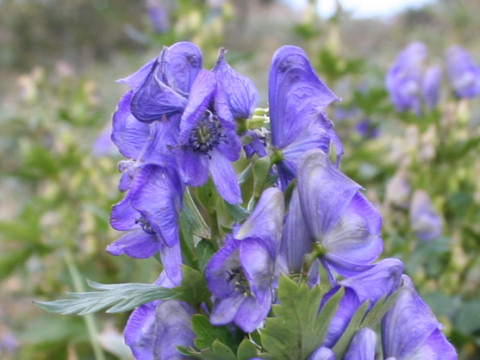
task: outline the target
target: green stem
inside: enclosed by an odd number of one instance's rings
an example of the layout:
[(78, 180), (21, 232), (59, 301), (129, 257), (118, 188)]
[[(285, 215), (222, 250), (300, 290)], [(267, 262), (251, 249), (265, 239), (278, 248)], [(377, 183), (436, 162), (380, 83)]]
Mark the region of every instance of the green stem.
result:
[[(105, 356), (98, 340), (99, 334), (98, 330), (96, 326), (95, 319), (93, 314), (89, 314), (84, 316), (83, 316), (92, 347), (95, 355), (95, 360), (106, 360)], [(74, 288), (76, 292), (84, 292), (85, 290), (82, 284), (81, 277), (78, 269), (76, 265), (71, 251), (67, 249), (64, 254), (65, 255), (65, 259), (69, 272)]]

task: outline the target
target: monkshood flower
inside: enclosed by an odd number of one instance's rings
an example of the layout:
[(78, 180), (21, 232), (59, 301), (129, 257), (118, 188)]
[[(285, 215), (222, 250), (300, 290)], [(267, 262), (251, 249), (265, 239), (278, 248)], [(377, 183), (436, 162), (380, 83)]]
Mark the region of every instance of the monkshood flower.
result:
[(256, 153), (259, 157), (263, 157), (267, 155), (267, 149), (266, 151), (267, 144), (267, 140), (269, 137), (269, 133), (266, 129), (262, 128), (261, 129), (249, 130), (242, 134), (242, 143), (246, 138), (248, 143), (243, 145), (244, 150), (246, 158), (251, 158)]
[(209, 173), (222, 197), (230, 203), (241, 203), (242, 199), (240, 190), (232, 164), (240, 157), (241, 144), (235, 130), (235, 118), (249, 118), (254, 111), (259, 94), (250, 80), (232, 69), (225, 61), (225, 49), (220, 50), (217, 62), (212, 71), (201, 70), (201, 55), (196, 46), (190, 43), (178, 43), (163, 51), (158, 60), (150, 67), (150, 71), (143, 83), (134, 93), (131, 102), (131, 113), (139, 120), (147, 123), (156, 120), (175, 121), (180, 116), (178, 137), (171, 136), (175, 139), (167, 145), (175, 154), (183, 181), (189, 186), (202, 186), (207, 182)]
[(350, 343), (349, 347), (343, 359), (346, 360), (375, 360), (376, 347), (377, 343), (377, 337), (376, 332), (369, 328), (361, 328), (355, 335)]
[(394, 304), (386, 314), (382, 321), (382, 342), (384, 357), (389, 360), (413, 360), (417, 359), (446, 360), (453, 360), (458, 358), (455, 349), (448, 341), (441, 331), (442, 327), (431, 310), (420, 297), (416, 291), (411, 280), (407, 275), (403, 275), (400, 293)]
[(434, 208), (432, 203), (427, 193), (421, 189), (414, 192), (410, 206), (410, 221), (412, 229), (420, 240), (428, 241), (437, 238), (442, 234), (443, 228), (443, 223), (441, 217)]
[(206, 269), (206, 276), (208, 287), (215, 297), (214, 306), (210, 318), (210, 322), (215, 325), (223, 325), (233, 322), (247, 333), (255, 330), (267, 316), (271, 306), (273, 296), (272, 292), (277, 283), (277, 277), (275, 266), (280, 238), (284, 210), (283, 195), (281, 191), (275, 188), (270, 188), (264, 191), (257, 205), (252, 213), (243, 224), (235, 229), (233, 234), (227, 236), (224, 246), (212, 257)]
[(345, 293), (339, 304), (337, 311), (331, 322), (323, 345), (330, 348), (334, 346), (347, 327), (351, 319), (361, 304), (368, 300), (370, 309), (380, 298), (390, 295), (400, 287), (401, 277), (404, 270), (404, 265), (400, 260), (393, 258), (387, 258), (374, 265), (370, 269), (351, 277), (339, 281), (337, 286), (327, 293), (322, 302), (321, 308), (330, 297), (334, 295), (341, 287), (344, 287)]
[(298, 159), (304, 153), (308, 150), (318, 148), (328, 154), (332, 141), (336, 149), (338, 163), (343, 152), (343, 147), (333, 128), (333, 124), (326, 115), (325, 108), (334, 101), (340, 100), (322, 81), (315, 72), (306, 54), (301, 48), (293, 46), (283, 46), (274, 53), (269, 74), (269, 105), (271, 132), (271, 140), (273, 153), (273, 160), (277, 165), (277, 171), (282, 189), (286, 188), (289, 182), (296, 176)]
[(166, 273), (170, 280), (176, 285), (181, 284), (182, 276), (180, 267), (182, 262), (180, 245), (178, 217), (181, 210), (184, 187), (172, 163), (162, 166), (152, 164), (146, 164), (140, 167), (130, 185), (130, 189), (124, 199), (119, 203), (113, 206), (110, 221), (112, 227), (120, 231), (129, 231), (125, 235), (107, 247), (107, 251), (114, 255), (126, 254), (135, 258), (148, 258), (160, 252), (160, 257)]
[[(134, 310), (131, 315), (124, 330), (125, 343), (130, 347), (136, 359), (141, 360), (174, 360), (189, 359), (178, 352), (177, 347), (180, 346), (188, 347), (193, 345), (193, 341), (196, 336), (191, 327), (191, 318), (194, 313), (194, 309), (189, 305), (183, 302), (172, 300), (161, 301), (157, 300), (143, 305)], [(163, 272), (155, 283), (160, 286), (170, 288), (175, 286)]]
[(469, 98), (477, 96), (480, 92), (480, 69), (467, 51), (458, 45), (457, 46), (453, 46), (448, 49), (446, 57), (448, 77), (453, 88), (457, 96), (461, 98)]
[(427, 109), (432, 110), (437, 104), (439, 100), (440, 95), (440, 91), (442, 79), (442, 70), (439, 65), (435, 65), (428, 68), (425, 72), (422, 85), (422, 92), (425, 103)]
[(423, 68), (427, 55), (427, 48), (422, 42), (414, 42), (407, 46), (398, 56), (395, 62), (390, 68), (386, 76), (386, 86), (392, 100), (398, 111), (402, 112), (412, 110), (415, 114), (420, 114), (421, 110), (422, 83), (423, 73)]
[[(344, 276), (351, 276), (372, 266), (371, 264), (380, 254), (383, 248), (381, 233), (382, 217), (374, 207), (360, 192), (361, 187), (338, 170), (330, 161), (327, 155), (322, 150), (311, 150), (300, 158), (298, 168), (298, 204), (290, 205), (288, 217), (286, 223), (282, 246), (283, 252), (298, 268), (301, 256), (313, 248), (313, 252), (320, 260), (330, 276), (330, 280), (334, 282), (331, 269)], [(289, 251), (294, 251), (295, 255), (288, 255)]]

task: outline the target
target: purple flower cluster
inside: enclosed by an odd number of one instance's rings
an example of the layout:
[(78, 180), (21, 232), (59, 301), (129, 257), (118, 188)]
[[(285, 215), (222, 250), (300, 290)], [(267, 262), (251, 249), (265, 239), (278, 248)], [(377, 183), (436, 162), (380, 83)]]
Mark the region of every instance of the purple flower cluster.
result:
[[(422, 42), (412, 42), (398, 56), (386, 75), (386, 87), (397, 110), (401, 112), (412, 111), (419, 116), (422, 112), (422, 100), (428, 110), (435, 108), (439, 101), (442, 78), (442, 68), (438, 65), (426, 67), (427, 47)], [(460, 98), (471, 98), (477, 96), (480, 92), (480, 68), (466, 50), (457, 45), (449, 48), (446, 55), (446, 68), (449, 81), (456, 95)]]
[[(275, 301), (280, 276), (291, 276), (305, 280), (311, 287), (319, 284), (322, 266), (332, 289), (325, 296), (319, 309), (341, 288), (345, 293), (334, 316), (323, 344), (308, 359), (334, 359), (333, 348), (358, 308), (366, 301), (372, 306), (381, 298), (400, 290), (398, 299), (382, 322), (382, 345), (387, 359), (412, 359), (427, 353), (430, 359), (456, 359), (456, 352), (440, 331), (440, 326), (415, 291), (399, 259), (385, 259), (375, 263), (383, 249), (381, 234), (382, 216), (362, 193), (360, 186), (341, 172), (338, 167), (343, 151), (342, 145), (326, 113), (326, 107), (338, 98), (318, 77), (304, 51), (295, 46), (284, 46), (274, 54), (269, 74), (269, 104), (271, 143), (263, 130), (239, 128), (254, 112), (259, 95), (252, 82), (231, 68), (225, 60), (225, 50), (220, 50), (217, 62), (212, 70), (202, 70), (202, 56), (195, 44), (182, 42), (163, 49), (161, 54), (132, 75), (122, 80), (131, 89), (121, 100), (113, 119), (112, 140), (127, 159), (119, 165), (122, 172), (119, 189), (127, 194), (111, 211), (111, 226), (126, 233), (106, 249), (114, 255), (126, 254), (136, 258), (147, 258), (159, 253), (164, 270), (156, 284), (169, 288), (182, 285), (182, 246), (179, 233), (179, 219), (183, 210), (183, 197), (187, 187), (202, 187), (211, 179), (220, 196), (233, 207), (248, 202), (249, 214), (225, 235), (211, 240), (218, 247), (205, 268), (206, 283), (211, 295), (210, 301), (195, 307), (177, 300), (158, 300), (142, 305), (133, 312), (125, 329), (125, 338), (137, 359), (187, 359), (176, 346), (193, 347), (195, 336), (191, 323), (192, 316), (198, 312), (208, 316), (213, 326), (227, 325), (232, 331), (250, 333), (261, 328)], [(260, 156), (269, 156), (272, 166), (270, 175), (278, 179), (272, 188), (266, 185), (259, 199), (243, 199), (233, 164), (241, 156), (254, 162)], [(363, 328), (355, 335), (344, 359), (375, 359), (377, 338), (373, 329)], [(332, 144), (335, 149), (336, 162), (330, 161)], [(250, 141), (242, 152), (242, 137)]]

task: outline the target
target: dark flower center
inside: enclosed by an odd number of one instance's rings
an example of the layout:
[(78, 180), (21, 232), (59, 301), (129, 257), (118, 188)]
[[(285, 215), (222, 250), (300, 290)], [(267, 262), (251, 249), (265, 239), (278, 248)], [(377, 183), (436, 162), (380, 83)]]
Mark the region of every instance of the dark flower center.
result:
[(214, 148), (219, 144), (223, 136), (221, 131), (221, 127), (222, 128), (217, 116), (213, 114), (208, 110), (204, 115), (202, 120), (199, 123), (196, 128), (192, 130), (189, 139), (189, 143), (193, 150), (202, 154), (206, 154)]
[(245, 275), (241, 266), (230, 269), (230, 270), (227, 271), (227, 282), (229, 283), (233, 282), (233, 283), (235, 287), (235, 291), (243, 293), (245, 296), (249, 296), (251, 293), (248, 281)]
[(143, 216), (135, 220), (135, 223), (140, 225), (141, 226), (143, 231), (148, 234), (151, 235), (156, 235), (156, 233), (149, 222), (143, 217)]

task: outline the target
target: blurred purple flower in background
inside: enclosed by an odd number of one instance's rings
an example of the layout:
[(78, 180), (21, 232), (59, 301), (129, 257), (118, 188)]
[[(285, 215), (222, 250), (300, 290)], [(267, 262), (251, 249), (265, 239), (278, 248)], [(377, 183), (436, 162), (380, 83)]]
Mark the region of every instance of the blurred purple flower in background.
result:
[(413, 195), (410, 206), (410, 222), (412, 229), (420, 240), (428, 241), (439, 237), (443, 231), (443, 223), (442, 219), (434, 207), (427, 193), (422, 190), (416, 190)]
[(403, 282), (400, 293), (394, 304), (384, 317), (382, 321), (382, 341), (384, 357), (389, 360), (412, 360), (419, 359), (442, 360), (454, 360), (458, 358), (455, 349), (448, 341), (441, 331), (442, 327), (431, 310), (420, 297), (417, 293), (410, 278), (406, 274), (401, 277)]
[(435, 65), (428, 68), (425, 72), (422, 85), (422, 91), (426, 106), (428, 110), (432, 110), (437, 104), (439, 100), (440, 95), (440, 91), (442, 79), (442, 70), (439, 65)]
[(164, 0), (147, 0), (146, 3), (147, 12), (150, 20), (151, 25), (152, 25), (155, 32), (162, 34), (167, 32), (170, 28), (170, 18), (169, 9), (167, 5)]
[(422, 80), (424, 63), (427, 57), (427, 48), (422, 42), (415, 42), (408, 45), (398, 56), (395, 62), (390, 68), (386, 76), (386, 86), (392, 100), (398, 111), (403, 112), (411, 110), (418, 115), (421, 111)]
[(480, 69), (467, 51), (456, 44), (448, 49), (446, 56), (448, 75), (450, 82), (457, 96), (461, 98), (469, 98), (477, 96), (480, 92)]

